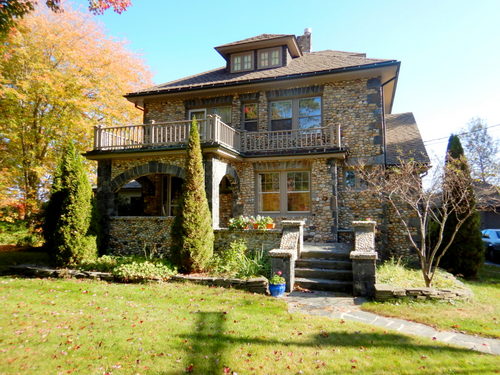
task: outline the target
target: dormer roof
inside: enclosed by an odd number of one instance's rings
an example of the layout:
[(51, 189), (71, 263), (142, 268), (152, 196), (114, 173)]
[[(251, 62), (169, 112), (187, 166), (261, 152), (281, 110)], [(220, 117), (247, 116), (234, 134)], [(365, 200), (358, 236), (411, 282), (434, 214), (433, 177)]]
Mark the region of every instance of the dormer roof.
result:
[(260, 35), (225, 44), (215, 47), (215, 50), (227, 60), (228, 56), (232, 53), (242, 52), (248, 50), (259, 49), (284, 45), (288, 47), (289, 52), (292, 57), (299, 57), (303, 55), (296, 38), (295, 35), (289, 34), (260, 34)]

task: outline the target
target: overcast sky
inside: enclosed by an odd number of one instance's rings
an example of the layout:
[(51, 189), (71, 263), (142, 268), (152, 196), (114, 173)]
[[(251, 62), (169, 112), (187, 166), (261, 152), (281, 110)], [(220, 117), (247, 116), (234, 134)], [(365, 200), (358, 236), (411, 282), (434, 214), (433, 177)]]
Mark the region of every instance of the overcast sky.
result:
[[(425, 141), (444, 137), (445, 139), (426, 143), (430, 155), (444, 156), (448, 136), (453, 132), (458, 133), (472, 117), (477, 116), (485, 119), (491, 127), (490, 133), (497, 139), (500, 135), (500, 114), (500, 0), (441, 0), (395, 1), (279, 0), (228, 1), (216, 0), (132, 0), (134, 5), (121, 15), (110, 12), (95, 18), (103, 24), (108, 34), (129, 41), (129, 48), (141, 54), (153, 72), (155, 83), (161, 83), (225, 65), (224, 60), (212, 47), (264, 33), (301, 35), (306, 27), (312, 28), (313, 51), (328, 49), (362, 52), (373, 58), (395, 59), (402, 62), (393, 113), (413, 111)], [(89, 0), (71, 0), (75, 6), (86, 6)]]

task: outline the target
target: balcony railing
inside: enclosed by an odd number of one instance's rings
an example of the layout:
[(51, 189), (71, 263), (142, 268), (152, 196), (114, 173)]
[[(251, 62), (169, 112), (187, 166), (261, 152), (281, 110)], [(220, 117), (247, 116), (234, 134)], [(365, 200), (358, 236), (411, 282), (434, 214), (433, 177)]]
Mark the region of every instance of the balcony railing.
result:
[[(202, 143), (210, 143), (223, 146), (238, 152), (249, 153), (282, 152), (288, 150), (315, 149), (329, 149), (341, 147), (340, 126), (335, 127), (331, 126), (311, 129), (300, 129), (258, 132), (239, 131), (222, 122), (219, 116), (215, 115), (198, 121)], [(144, 149), (162, 147), (182, 147), (187, 144), (191, 124), (190, 120), (126, 126), (106, 127), (97, 126), (95, 130), (94, 149), (101, 151)]]

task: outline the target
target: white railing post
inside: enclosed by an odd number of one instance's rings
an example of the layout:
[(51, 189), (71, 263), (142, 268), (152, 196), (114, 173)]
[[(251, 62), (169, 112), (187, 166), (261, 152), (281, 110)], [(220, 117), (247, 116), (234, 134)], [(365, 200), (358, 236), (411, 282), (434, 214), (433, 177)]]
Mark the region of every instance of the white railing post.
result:
[(96, 125), (95, 127), (94, 125), (94, 149), (98, 150), (101, 148), (100, 135), (100, 125)]
[(338, 142), (338, 148), (342, 148), (341, 133), (341, 126), (339, 123), (337, 126), (337, 135), (338, 139), (337, 144)]

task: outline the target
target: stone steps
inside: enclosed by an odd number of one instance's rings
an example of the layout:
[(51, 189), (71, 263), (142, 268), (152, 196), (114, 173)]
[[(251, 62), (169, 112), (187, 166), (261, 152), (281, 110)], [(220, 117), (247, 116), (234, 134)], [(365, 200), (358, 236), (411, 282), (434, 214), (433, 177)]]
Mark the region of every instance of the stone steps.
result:
[(352, 262), (349, 260), (341, 260), (323, 259), (307, 258), (303, 259), (297, 259), (295, 264), (296, 268), (310, 268), (329, 269), (348, 270), (352, 270)]
[(303, 288), (314, 290), (329, 291), (335, 292), (352, 293), (352, 282), (317, 278), (307, 278), (295, 278), (295, 284)]
[(299, 268), (295, 267), (295, 277), (298, 278), (324, 279), (333, 280), (350, 281), (351, 283), (353, 278), (351, 270), (338, 270), (334, 269), (312, 268)]
[(330, 291), (335, 292), (352, 293), (353, 287), (352, 264), (349, 256), (351, 248), (350, 244), (340, 243), (314, 244), (309, 243), (305, 243), (299, 259), (295, 261), (295, 284), (300, 287), (313, 290)]
[(300, 259), (326, 259), (331, 260), (350, 261), (349, 255), (350, 251), (335, 251), (320, 249), (308, 250), (303, 250), (300, 255)]

